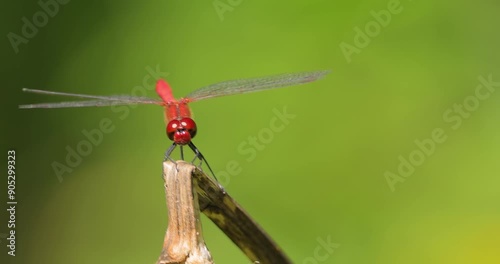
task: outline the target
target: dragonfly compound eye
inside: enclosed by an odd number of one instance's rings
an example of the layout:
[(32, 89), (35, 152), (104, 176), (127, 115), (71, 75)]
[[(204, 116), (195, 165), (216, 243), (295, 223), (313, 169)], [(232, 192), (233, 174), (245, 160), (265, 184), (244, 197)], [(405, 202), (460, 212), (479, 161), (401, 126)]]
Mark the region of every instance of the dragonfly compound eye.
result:
[(167, 123), (166, 131), (167, 135), (170, 140), (174, 141), (174, 136), (175, 132), (179, 130), (181, 125), (181, 122), (178, 120), (172, 120)]
[(197, 132), (197, 130), (196, 123), (190, 118), (182, 118), (180, 121), (181, 126), (186, 130), (189, 132), (191, 138), (194, 138)]

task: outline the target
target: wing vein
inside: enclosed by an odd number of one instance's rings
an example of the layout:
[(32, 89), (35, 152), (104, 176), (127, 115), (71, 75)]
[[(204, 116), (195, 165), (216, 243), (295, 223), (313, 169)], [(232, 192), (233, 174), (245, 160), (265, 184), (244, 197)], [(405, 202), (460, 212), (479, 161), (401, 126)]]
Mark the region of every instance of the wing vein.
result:
[(190, 101), (197, 101), (210, 98), (228, 95), (253, 92), (283, 87), (303, 84), (315, 81), (320, 79), (330, 72), (329, 70), (324, 70), (322, 71), (292, 73), (256, 78), (233, 80), (218, 83), (206, 86), (194, 91), (185, 97)]
[(23, 88), (23, 92), (42, 94), (51, 95), (55, 95), (80, 98), (97, 99), (95, 100), (71, 101), (50, 103), (28, 104), (19, 106), (20, 109), (43, 108), (62, 108), (85, 107), (91, 107), (95, 106), (98, 107), (116, 105), (146, 104), (150, 104), (163, 105), (163, 101), (146, 97), (141, 97), (125, 95), (103, 96), (99, 96), (80, 94), (67, 93)]

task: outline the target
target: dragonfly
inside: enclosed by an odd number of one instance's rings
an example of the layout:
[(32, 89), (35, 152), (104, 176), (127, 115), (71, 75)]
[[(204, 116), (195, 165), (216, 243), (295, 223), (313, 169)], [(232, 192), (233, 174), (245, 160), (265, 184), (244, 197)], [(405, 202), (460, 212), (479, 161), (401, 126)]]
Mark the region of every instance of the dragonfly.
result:
[(330, 72), (329, 70), (307, 72), (291, 73), (262, 77), (231, 80), (217, 83), (200, 88), (179, 99), (175, 99), (170, 85), (165, 80), (161, 79), (157, 81), (155, 89), (160, 99), (123, 95), (102, 96), (51, 91), (23, 88), (23, 92), (39, 94), (63, 96), (88, 100), (48, 103), (28, 104), (19, 106), (20, 109), (29, 109), (44, 108), (49, 109), (56, 108), (101, 107), (119, 105), (153, 104), (163, 107), (166, 126), (166, 135), (173, 142), (164, 154), (164, 161), (169, 160), (173, 161), (171, 155), (175, 148), (179, 145), (181, 159), (184, 159), (183, 147), (187, 146), (194, 152), (195, 156), (191, 163), (194, 163), (198, 158), (200, 162), (199, 167), (204, 162), (215, 178), (215, 175), (212, 170), (206, 159), (192, 141), (197, 133), (197, 126), (195, 122), (192, 118), (191, 111), (189, 107), (190, 103), (211, 98), (266, 90), (309, 83), (320, 79)]

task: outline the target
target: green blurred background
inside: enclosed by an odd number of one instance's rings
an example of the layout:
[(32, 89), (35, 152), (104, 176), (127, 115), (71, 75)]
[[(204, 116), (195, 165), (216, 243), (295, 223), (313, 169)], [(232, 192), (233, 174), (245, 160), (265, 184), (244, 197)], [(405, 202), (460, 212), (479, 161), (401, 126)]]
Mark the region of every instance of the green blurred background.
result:
[[(148, 70), (158, 67), (171, 84), (177, 96), (182, 96), (199, 87), (224, 80), (321, 69), (334, 70), (324, 80), (303, 86), (204, 101), (191, 105), (200, 131), (194, 141), (221, 176), (231, 161), (238, 162), (242, 171), (223, 180), (228, 192), (240, 202), (296, 263), (500, 263), (500, 161), (500, 95), (497, 91), (478, 103), (456, 130), (442, 116), (456, 104), (471, 103), (481, 75), (500, 82), (498, 1), (467, 2), (445, 1), (401, 1), (398, 14), (392, 14), (390, 22), (372, 35), (368, 44), (346, 58), (340, 47), (341, 42), (354, 45), (357, 27), (364, 31), (367, 23), (377, 30), (372, 13), (388, 9), (389, 1), (183, 1), (72, 1), (60, 8), (28, 43), (19, 44), (17, 55), (7, 37), (10, 31), (21, 36), (24, 16), (31, 20), (34, 14), (42, 9), (36, 1), (5, 2), (2, 8), (2, 95), (2, 150), (15, 149), (17, 153), (17, 257), (7, 257), (4, 237), (0, 255), (3, 263), (154, 263), (160, 252), (167, 223), (164, 191), (160, 174), (162, 155), (170, 143), (165, 136), (162, 109), (156, 106), (131, 107), (128, 115), (105, 108), (17, 110), (19, 104), (58, 101), (66, 98), (21, 93), (21, 87), (102, 95), (131, 93), (148, 89), (147, 96), (156, 97), (150, 82), (142, 85)], [(411, 152), (418, 149), (414, 141), (428, 139), (435, 128), (442, 128), (447, 136), (410, 176), (390, 186), (384, 175), (387, 171), (397, 173), (400, 155), (407, 160)], [(97, 129), (101, 120), (108, 118), (115, 128), (59, 181), (51, 165), (55, 162), (65, 163), (68, 146), (73, 149), (86, 138), (81, 131)], [(208, 219), (203, 218), (204, 236), (216, 263), (248, 263), (247, 259)], [(254, 159), (238, 150), (239, 146), (269, 128), (271, 120), (285, 107), (295, 118), (257, 151)], [(330, 241), (337, 247), (325, 252), (320, 241)], [(1, 224), (0, 233), (7, 233), (6, 224)], [(2, 208), (2, 223), (8, 219)], [(0, 188), (6, 190), (6, 176)], [(216, 10), (214, 3), (226, 11)], [(4, 207), (6, 195), (1, 194)]]

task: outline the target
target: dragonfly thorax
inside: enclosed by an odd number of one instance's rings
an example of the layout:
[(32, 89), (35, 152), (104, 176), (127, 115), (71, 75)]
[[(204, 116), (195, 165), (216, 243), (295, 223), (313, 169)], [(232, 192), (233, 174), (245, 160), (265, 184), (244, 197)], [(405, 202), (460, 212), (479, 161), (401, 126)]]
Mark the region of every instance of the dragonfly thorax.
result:
[(179, 145), (187, 145), (196, 134), (197, 130), (196, 123), (191, 118), (185, 117), (183, 118), (170, 120), (167, 125), (166, 130), (167, 135), (169, 139), (173, 141)]

